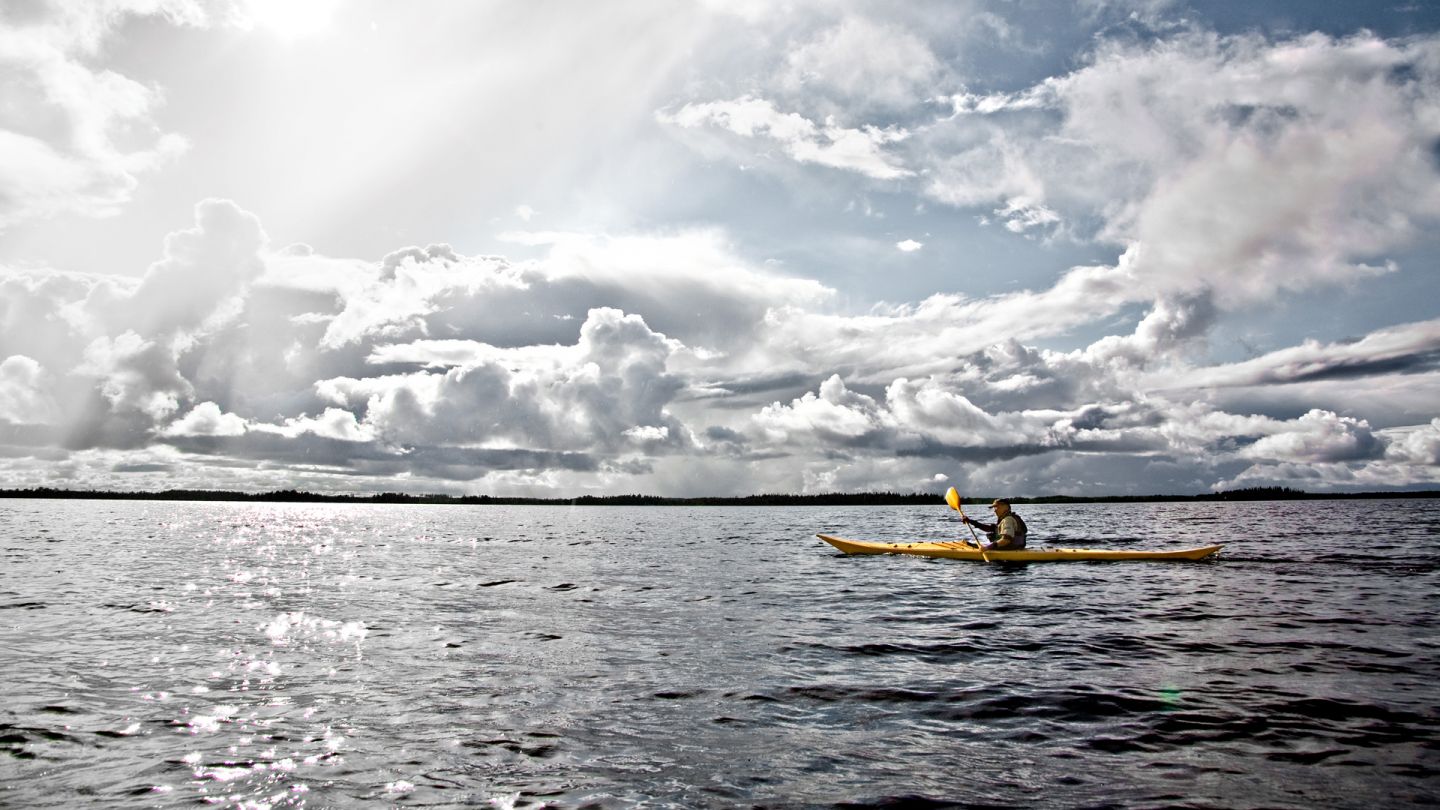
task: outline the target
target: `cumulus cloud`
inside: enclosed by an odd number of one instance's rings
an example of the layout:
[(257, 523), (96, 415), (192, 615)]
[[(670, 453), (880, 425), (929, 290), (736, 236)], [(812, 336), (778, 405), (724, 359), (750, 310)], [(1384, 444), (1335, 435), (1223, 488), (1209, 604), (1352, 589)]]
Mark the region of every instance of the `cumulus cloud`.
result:
[(47, 424), (56, 418), (58, 408), (41, 365), (35, 359), (22, 355), (13, 355), (0, 362), (0, 419), (16, 424)]
[(1051, 288), (977, 299), (951, 294), (936, 294), (918, 303), (878, 308), (861, 317), (779, 306), (770, 311), (761, 339), (772, 364), (782, 363), (794, 369), (815, 364), (846, 370), (862, 381), (887, 382), (897, 376), (924, 376), (952, 366), (955, 356), (982, 351), (997, 343), (1009, 340), (1023, 341), (1062, 334), (1097, 319), (1108, 317), (1135, 300), (1128, 285), (1129, 257), (1122, 257), (1119, 267), (1073, 267)]
[[(1018, 229), (1056, 221), (1062, 216), (1102, 216), (1101, 238), (1140, 247), (1134, 281), (1155, 296), (1213, 294), (1222, 306), (1267, 299), (1276, 293), (1384, 271), (1361, 263), (1363, 258), (1403, 243), (1440, 212), (1440, 186), (1428, 147), (1440, 133), (1433, 39), (1394, 44), (1366, 34), (1338, 40), (1317, 34), (1274, 44), (1257, 36), (1186, 34), (1141, 48), (1107, 43), (1097, 50), (1089, 65), (1020, 93), (956, 101), (958, 115), (921, 135), (941, 157), (927, 191), (939, 200), (964, 205), (997, 198), (1006, 204), (999, 214)], [(993, 116), (1016, 117), (1000, 126)]]
[(1291, 422), (1278, 425), (1273, 432), (1240, 451), (1240, 457), (1295, 462), (1334, 462), (1373, 458), (1383, 455), (1384, 446), (1364, 420), (1340, 416), (1332, 412), (1314, 409)]
[[(886, 131), (847, 121), (843, 156), (810, 118), (782, 111), (765, 96), (767, 83), (778, 97), (803, 74), (799, 64), (826, 64), (831, 45), (847, 38), (880, 36), (875, 27), (853, 16), (791, 52), (788, 74), (756, 80), (762, 89), (732, 100), (693, 102), (659, 117), (680, 128), (716, 128), (746, 137), (760, 152), (777, 144), (792, 161), (845, 167), (874, 179), (904, 184), (936, 201), (967, 209), (1014, 232), (1116, 245), (1123, 253), (1111, 268), (1075, 268), (1051, 290), (1037, 295), (1046, 308), (1113, 309), (1140, 302), (1153, 308), (1134, 336), (1095, 350), (1137, 362), (1153, 346), (1202, 342), (1217, 315), (1273, 300), (1277, 295), (1394, 272), (1395, 265), (1371, 259), (1404, 246), (1440, 215), (1440, 180), (1432, 148), (1440, 134), (1440, 41), (1431, 36), (1391, 42), (1363, 32), (1343, 39), (1316, 34), (1276, 41), (1257, 35), (1226, 36), (1190, 29), (1138, 44), (1100, 39), (1083, 67), (1021, 89), (987, 94), (963, 90), (940, 94), (951, 106), (947, 116)], [(920, 48), (916, 74), (857, 61), (852, 72), (835, 70), (832, 91), (861, 86), (874, 67), (897, 89), (913, 81), (942, 83)], [(889, 30), (891, 44), (905, 38)]]
[(193, 407), (189, 413), (171, 423), (160, 434), (167, 437), (186, 436), (241, 436), (249, 429), (246, 420), (233, 414), (223, 413), (215, 402), (202, 402)]
[(1436, 468), (1440, 468), (1440, 417), (1436, 417), (1428, 424), (1389, 432), (1386, 454), (1388, 458), (1405, 464)]
[[(527, 263), (463, 255), (445, 246), (399, 250), (374, 264), (268, 248), (258, 221), (230, 203), (199, 205), (195, 227), (178, 233), (146, 278), (126, 284), (92, 277), (9, 273), (0, 280), (23, 306), (4, 309), (0, 332), (49, 355), (15, 354), (0, 364), (0, 407), (15, 458), (60, 451), (86, 476), (178, 474), (197, 461), (218, 472), (268, 466), (321, 488), (346, 488), (361, 480), (392, 489), (399, 474), (418, 492), (478, 481), (489, 491), (542, 493), (554, 486), (683, 494), (702, 486), (785, 489), (870, 488), (896, 481), (924, 489), (943, 475), (965, 486), (1039, 487), (1080, 492), (1153, 480), (1188, 488), (1267, 480), (1305, 464), (1324, 473), (1325, 486), (1384, 479), (1395, 485), (1432, 478), (1436, 424), (1374, 428), (1365, 419), (1315, 407), (1294, 420), (1227, 410), (1172, 385), (1182, 379), (1212, 390), (1224, 383), (1428, 369), (1435, 325), (1425, 322), (1386, 329), (1344, 344), (1309, 344), (1232, 366), (1193, 370), (1148, 371), (1148, 359), (1182, 345), (1214, 317), (1214, 302), (1204, 296), (1161, 302), (1131, 334), (1065, 353), (1027, 345), (1022, 336), (1051, 334), (1102, 312), (1118, 272), (1115, 268), (1075, 268), (1054, 289), (973, 300), (948, 295), (855, 317), (821, 311), (830, 294), (821, 286), (748, 268), (713, 235), (616, 238), (546, 235), (544, 257)], [(511, 325), (538, 320), (540, 340), (520, 340)], [(676, 324), (684, 339), (654, 327), (650, 314)], [(251, 473), (224, 472), (222, 480), (255, 487)], [(628, 308), (592, 306), (566, 319), (580, 303), (624, 302)], [(1076, 315), (1065, 303), (1092, 300), (1096, 309)], [(348, 340), (325, 340), (343, 322)], [(715, 338), (713, 351), (689, 342)]]
[(193, 390), (189, 382), (179, 373), (172, 348), (160, 342), (146, 339), (132, 331), (127, 331), (115, 338), (99, 337), (86, 348), (82, 364), (75, 369), (78, 374), (97, 379), (99, 391), (109, 403), (111, 412), (120, 413), (137, 412), (157, 421), (162, 420), (177, 411), (181, 399), (187, 397)]
[(680, 344), (650, 330), (641, 317), (603, 308), (590, 311), (575, 346), (558, 349), (547, 363), (526, 363), (522, 353), (495, 356), (439, 372), (364, 379), (342, 378), (319, 382), (320, 391), (341, 406), (365, 410), (365, 422), (384, 441), (393, 445), (461, 444), (575, 451), (616, 448), (637, 435), (651, 444), (685, 445), (687, 430), (665, 410), (684, 384), (666, 369), (667, 360)]
[(990, 413), (975, 404), (965, 394), (958, 378), (897, 379), (885, 388), (881, 398), (851, 390), (837, 374), (826, 380), (819, 388), (785, 404), (776, 402), (763, 408), (751, 418), (756, 441), (789, 446), (813, 453), (892, 454), (974, 460), (1008, 458), (1082, 446), (1138, 449), (1151, 443), (1126, 434), (1122, 418), (1109, 425), (1105, 416), (1090, 411), (1032, 410)]
[[(1218, 286), (1234, 269), (1201, 267), (1191, 284), (1146, 234), (1144, 205), (1189, 169), (1155, 167), (1104, 219), (1105, 228), (1133, 228), (1115, 263), (1069, 268), (1048, 287), (978, 298), (951, 293), (854, 314), (838, 309), (834, 291), (812, 280), (781, 276), (745, 258), (715, 228), (612, 235), (552, 232), (510, 233), (532, 258), (468, 256), (445, 244), (399, 248), (378, 261), (326, 257), (309, 248), (272, 249), (258, 219), (233, 203), (211, 199), (197, 206), (195, 224), (167, 238), (161, 258), (139, 280), (32, 271), (1, 272), (0, 444), (8, 456), (7, 481), (64, 473), (82, 482), (204, 469), (208, 480), (248, 488), (276, 486), (259, 467), (298, 485), (552, 493), (555, 487), (667, 493), (930, 486), (943, 479), (986, 490), (1094, 492), (1148, 486), (1179, 491), (1309, 478), (1318, 486), (1407, 486), (1434, 480), (1440, 422), (1433, 421), (1440, 328), (1428, 321), (1377, 330), (1354, 341), (1302, 344), (1241, 363), (1196, 368), (1195, 348), (1227, 308), (1300, 283), (1280, 278), (1227, 293)], [(1048, 167), (1031, 165), (1041, 146), (1021, 138), (1012, 153), (1035, 179), (973, 198), (1022, 231), (1053, 228), (1080, 198)], [(691, 109), (695, 123), (776, 140), (809, 130), (763, 103), (740, 108), (755, 124)], [(1040, 346), (1140, 304), (1146, 309), (1132, 330), (1068, 352)], [(1036, 106), (1005, 110), (977, 102), (959, 118), (1033, 114), (1045, 122), (1071, 98), (1061, 83), (1035, 91)], [(1374, 399), (1405, 403), (1382, 417), (1352, 391), (1346, 406), (1310, 401), (1315, 385), (1359, 379)], [(1303, 255), (1318, 256), (1311, 228), (1345, 221), (1347, 201), (1332, 195), (1324, 216), (1299, 218)], [(1247, 136), (1255, 147), (1273, 148), (1296, 123), (1284, 115)], [(1224, 391), (1294, 388), (1283, 403), (1245, 404)], [(1352, 44), (1330, 42), (1300, 48), (1323, 61)], [(1234, 141), (1255, 119), (1249, 112), (1221, 128)], [(1400, 212), (1419, 223), (1423, 205)], [(1203, 136), (1192, 157), (1211, 154)]]
[[(18, 351), (4, 363), (2, 420), (13, 427), (8, 440), (31, 446), (55, 441), (73, 455), (109, 447), (138, 454), (159, 441), (217, 465), (265, 462), (339, 475), (385, 475), (407, 470), (447, 481), (477, 480), (499, 470), (543, 476), (551, 468), (621, 477), (648, 474), (650, 459), (699, 447), (689, 426), (671, 410), (689, 384), (683, 370), (740, 360), (773, 302), (821, 303), (832, 293), (813, 281), (780, 277), (747, 266), (713, 232), (625, 238), (547, 236), (548, 256), (518, 265), (500, 257), (464, 256), (445, 245), (400, 249), (373, 263), (329, 258), (308, 250), (271, 250), (258, 219), (232, 203), (212, 200), (197, 205), (195, 225), (167, 238), (163, 256), (139, 281), (36, 271), (0, 273), (7, 305), (0, 309), (0, 334)], [(605, 304), (629, 306), (672, 324), (695, 345), (662, 333), (639, 314)], [(137, 471), (151, 461), (111, 463), (106, 469)]]
[(342, 442), (370, 442), (376, 438), (376, 431), (372, 425), (362, 424), (351, 411), (332, 407), (325, 409), (323, 413), (316, 417), (303, 416), (286, 419), (282, 425), (258, 425), (254, 426), (257, 431), (275, 433), (288, 438), (296, 438), (306, 434)]
[(833, 375), (820, 386), (818, 393), (810, 392), (786, 405), (777, 403), (765, 407), (754, 418), (766, 441), (774, 443), (793, 441), (797, 435), (811, 436), (848, 442), (886, 431), (890, 427), (888, 415), (872, 397), (850, 391), (838, 375)]
[(231, 201), (212, 199), (196, 204), (194, 227), (172, 233), (165, 239), (164, 258), (148, 269), (139, 286), (124, 304), (117, 321), (146, 335), (171, 337), (200, 329), (218, 315), (223, 318), (234, 314), (222, 307), (235, 299), (242, 288), (257, 279), (265, 268), (260, 255), (268, 240), (257, 218)]

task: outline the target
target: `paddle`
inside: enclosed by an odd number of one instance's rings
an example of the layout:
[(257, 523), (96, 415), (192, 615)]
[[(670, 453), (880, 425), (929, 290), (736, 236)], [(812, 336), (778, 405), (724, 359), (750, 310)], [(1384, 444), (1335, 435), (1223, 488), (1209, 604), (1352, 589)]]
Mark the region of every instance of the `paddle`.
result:
[[(960, 497), (957, 491), (954, 487), (950, 487), (945, 494), (945, 500), (950, 507), (960, 513), (962, 519), (965, 518)], [(967, 521), (965, 525), (969, 528), (976, 545), (980, 549), (983, 561), (989, 562), (988, 558), (982, 545), (980, 544), (972, 526)]]

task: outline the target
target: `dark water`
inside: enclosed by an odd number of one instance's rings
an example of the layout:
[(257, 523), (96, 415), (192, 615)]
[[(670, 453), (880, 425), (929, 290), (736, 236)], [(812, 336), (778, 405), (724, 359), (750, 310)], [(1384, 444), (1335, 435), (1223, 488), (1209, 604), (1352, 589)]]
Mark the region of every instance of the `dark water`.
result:
[(435, 507), (0, 501), (0, 806), (446, 807), (1017, 806), (1060, 807), (1385, 807), (1436, 804), (1440, 787), (1440, 501), (1025, 507), (1034, 545), (1169, 548), (1226, 541), (1218, 562), (995, 565), (901, 557), (843, 557), (811, 536), (818, 530), (869, 539), (955, 538), (945, 506), (812, 508)]

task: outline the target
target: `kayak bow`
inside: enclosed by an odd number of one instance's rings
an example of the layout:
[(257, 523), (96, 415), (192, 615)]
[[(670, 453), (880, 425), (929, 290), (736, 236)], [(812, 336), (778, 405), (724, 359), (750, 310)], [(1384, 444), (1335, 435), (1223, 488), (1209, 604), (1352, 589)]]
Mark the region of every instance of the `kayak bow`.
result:
[(940, 541), (930, 542), (891, 543), (851, 540), (825, 534), (816, 534), (820, 538), (846, 554), (903, 554), (950, 559), (1025, 562), (1115, 560), (1200, 560), (1215, 554), (1223, 548), (1220, 544), (1170, 551), (1141, 551), (1137, 550), (1049, 548), (1025, 549), (1015, 551), (981, 550), (965, 543)]

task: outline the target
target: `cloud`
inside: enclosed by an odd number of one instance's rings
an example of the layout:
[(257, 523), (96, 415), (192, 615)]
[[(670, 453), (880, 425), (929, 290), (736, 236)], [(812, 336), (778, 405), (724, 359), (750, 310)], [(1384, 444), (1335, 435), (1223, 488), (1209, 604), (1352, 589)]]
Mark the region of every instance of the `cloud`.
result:
[(425, 363), (424, 347), (463, 352), (465, 344), (447, 344), (443, 341), (466, 340), (504, 348), (551, 343), (570, 338), (590, 308), (600, 305), (646, 314), (649, 323), (700, 351), (727, 351), (737, 336), (746, 334), (777, 303), (812, 305), (829, 299), (834, 292), (812, 280), (783, 277), (754, 268), (735, 253), (717, 231), (690, 231), (651, 235), (604, 236), (550, 233), (506, 233), (505, 239), (546, 249), (543, 259), (518, 264), (497, 256), (458, 257), (446, 246), (407, 249), (387, 255), (379, 275), (360, 266), (349, 276), (354, 284), (339, 292), (345, 304), (337, 315), (326, 317), (323, 344), (330, 350), (379, 342), (384, 356)]
[(1239, 452), (1240, 457), (1275, 461), (1324, 463), (1376, 458), (1384, 454), (1384, 444), (1372, 432), (1367, 422), (1350, 417), (1342, 417), (1332, 412), (1314, 409), (1295, 420), (1279, 426), (1273, 433), (1260, 439)]
[[(230, 202), (211, 200), (197, 205), (195, 226), (170, 235), (162, 258), (138, 281), (38, 272), (5, 272), (0, 279), (10, 305), (0, 311), (0, 336), (27, 354), (6, 361), (6, 421), (28, 425), (47, 395), (65, 403), (49, 420), (60, 425), (73, 452), (96, 446), (140, 448), (157, 439), (211, 458), (323, 459), (336, 470), (438, 464), (437, 473), (466, 480), (486, 474), (486, 466), (438, 460), (470, 448), (500, 467), (553, 458), (568, 469), (645, 467), (631, 456), (681, 452), (695, 443), (689, 427), (666, 409), (688, 386), (677, 367), (736, 362), (773, 302), (822, 303), (831, 292), (812, 281), (779, 277), (750, 268), (713, 232), (624, 238), (548, 237), (546, 258), (518, 265), (500, 257), (464, 257), (445, 245), (396, 250), (376, 264), (341, 260), (287, 248), (272, 253), (257, 218)], [(645, 309), (711, 349), (668, 337), (641, 318), (604, 302)], [(15, 441), (46, 441), (36, 427)]]
[[(899, 43), (905, 32), (851, 17), (806, 39), (790, 53), (788, 73), (755, 77), (750, 93), (730, 100), (692, 101), (658, 118), (686, 130), (718, 129), (742, 136), (761, 154), (775, 145), (793, 162), (832, 165), (966, 209), (1015, 233), (1118, 247), (1122, 254), (1112, 268), (1077, 268), (1038, 299), (1061, 306), (1091, 307), (1104, 277), (1109, 296), (1101, 311), (1148, 302), (1152, 314), (1128, 346), (1096, 347), (1140, 362), (1147, 342), (1202, 343), (1219, 315), (1268, 302), (1280, 295), (1393, 273), (1397, 265), (1375, 259), (1412, 243), (1440, 214), (1440, 179), (1432, 147), (1440, 135), (1440, 39), (1431, 36), (1389, 41), (1364, 32), (1343, 39), (1316, 34), (1274, 41), (1255, 34), (1225, 36), (1189, 27), (1140, 41), (1099, 38), (1082, 67), (1017, 90), (980, 94), (967, 89), (936, 93), (950, 105), (949, 114), (884, 130), (855, 119), (822, 127), (800, 112), (782, 112), (775, 102), (807, 74), (821, 92), (843, 94), (884, 73), (896, 88), (924, 81), (936, 86), (951, 79), (932, 70), (922, 49), (915, 75), (861, 60), (847, 73), (829, 59), (839, 41), (875, 37)], [(846, 107), (853, 117), (879, 117), (862, 103)], [(1158, 22), (1157, 7), (1145, 4), (1143, 18)], [(806, 73), (800, 65), (833, 66)]]
[(1072, 267), (1052, 288), (977, 299), (951, 294), (936, 294), (916, 304), (877, 308), (862, 317), (806, 310), (799, 307), (775, 307), (767, 318), (761, 338), (771, 365), (792, 370), (817, 365), (832, 369), (844, 369), (858, 380), (887, 382), (898, 376), (923, 376), (951, 366), (955, 356), (978, 352), (1005, 340), (1022, 341), (1063, 334), (1095, 319), (1109, 317), (1137, 298), (1130, 284), (1129, 256), (1122, 257), (1118, 267)]
[(1081, 414), (1043, 410), (991, 413), (977, 406), (956, 387), (957, 381), (933, 377), (923, 380), (896, 379), (885, 388), (882, 399), (851, 390), (837, 374), (824, 381), (817, 392), (809, 392), (787, 404), (773, 403), (752, 416), (753, 441), (771, 446), (788, 445), (798, 453), (889, 454), (976, 460), (988, 460), (1047, 452), (1079, 444), (1137, 444), (1117, 428), (1098, 426), (1075, 428)]
[(948, 71), (923, 39), (895, 24), (876, 22), (862, 17), (850, 16), (791, 50), (785, 57), (786, 69), (780, 83), (790, 92), (829, 94), (843, 101), (842, 108), (851, 112), (905, 109), (934, 94)]
[(328, 408), (318, 417), (303, 416), (286, 419), (281, 426), (256, 425), (254, 429), (264, 432), (272, 432), (288, 438), (294, 438), (307, 434), (326, 439), (342, 442), (370, 442), (376, 439), (376, 431), (372, 425), (361, 423), (352, 412), (339, 408)]
[(77, 374), (95, 378), (98, 382), (98, 390), (109, 404), (111, 412), (119, 414), (139, 413), (154, 421), (163, 420), (178, 410), (181, 400), (189, 397), (194, 389), (176, 368), (174, 350), (165, 344), (143, 338), (131, 330), (113, 338), (99, 337), (86, 348), (83, 362), (76, 370)]
[(1342, 381), (1387, 374), (1410, 374), (1440, 370), (1440, 319), (1381, 328), (1356, 340), (1332, 343), (1308, 340), (1298, 346), (1284, 348), (1247, 361), (1194, 370), (1174, 379), (1176, 387), (1203, 388), (1273, 385), (1335, 380)]
[(214, 402), (201, 402), (183, 417), (174, 421), (162, 431), (161, 435), (169, 437), (184, 436), (241, 436), (249, 429), (246, 420), (233, 414), (223, 413)]
[(154, 115), (163, 100), (158, 90), (115, 72), (94, 67), (92, 58), (123, 19), (132, 16), (159, 16), (180, 25), (204, 25), (207, 17), (199, 4), (185, 0), (113, 0), (103, 3), (42, 3), (6, 12), (0, 35), (0, 115), (0, 228), (28, 219), (70, 212), (93, 216), (112, 215), (129, 201), (140, 177), (167, 164), (189, 148), (185, 137), (160, 130)]
[(1004, 206), (992, 212), (1002, 220), (1006, 229), (1014, 233), (1024, 233), (1036, 229), (1044, 229), (1058, 226), (1063, 220), (1059, 214), (1043, 205), (1034, 202), (1022, 196), (1009, 198)]
[[(231, 202), (205, 201), (140, 281), (33, 271), (0, 273), (0, 335), (11, 353), (0, 365), (0, 447), (5, 481), (57, 480), (130, 486), (164, 474), (158, 485), (396, 489), (551, 494), (555, 491), (680, 493), (932, 487), (940, 474), (967, 490), (1024, 492), (1197, 491), (1220, 484), (1294, 479), (1303, 466), (1322, 471), (1318, 486), (1408, 486), (1435, 478), (1435, 323), (1424, 322), (1383, 329), (1348, 342), (1303, 344), (1243, 363), (1200, 368), (1186, 347), (1218, 317), (1213, 296), (1179, 294), (1156, 301), (1131, 333), (1067, 352), (1033, 343), (1112, 315), (1131, 295), (1133, 252), (1111, 266), (1071, 268), (1051, 288), (973, 299), (949, 294), (857, 315), (836, 311), (828, 287), (753, 267), (715, 230), (633, 235), (529, 234), (533, 259), (465, 255), (446, 245), (402, 248), (373, 263), (269, 246), (260, 222)], [(1359, 373), (1376, 399), (1405, 404), (1380, 423), (1351, 409), (1307, 403), (1314, 385), (1352, 384)], [(1225, 391), (1276, 390), (1298, 388), (1283, 404), (1251, 409), (1224, 399)]]
[(903, 252), (909, 253), (918, 251), (923, 248), (924, 244), (912, 239), (906, 239), (896, 243), (896, 248)]
[(838, 440), (846, 443), (888, 431), (890, 427), (888, 416), (873, 398), (849, 390), (838, 375), (833, 375), (820, 386), (818, 393), (808, 393), (785, 406), (778, 403), (765, 407), (753, 419), (767, 443), (781, 443), (793, 441), (798, 436), (813, 436), (825, 440)]
[(1140, 321), (1131, 335), (1103, 337), (1092, 344), (1082, 352), (1087, 359), (1096, 362), (1141, 367), (1192, 347), (1207, 334), (1217, 318), (1218, 310), (1211, 296), (1205, 292), (1192, 295), (1159, 299)]
[(14, 424), (31, 425), (49, 424), (56, 416), (58, 408), (41, 365), (35, 359), (22, 355), (13, 355), (0, 362), (0, 420)]
[[(1293, 419), (1231, 413), (1200, 401), (1157, 397), (1140, 387), (1144, 375), (1116, 375), (1116, 367), (1078, 353), (1037, 352), (1012, 343), (1013, 350), (981, 353), (965, 358), (955, 371), (922, 379), (895, 379), (877, 396), (856, 391), (837, 375), (787, 404), (771, 403), (752, 417), (748, 445), (778, 448), (812, 468), (824, 457), (835, 472), (889, 456), (937, 459), (966, 466), (945, 471), (983, 481), (1006, 481), (1009, 491), (1083, 493), (1124, 484), (1128, 493), (1165, 491), (1165, 486), (1144, 490), (1142, 466), (1162, 471), (1154, 480), (1194, 490), (1251, 484), (1281, 469), (1293, 474), (1298, 464), (1325, 471), (1314, 482), (1325, 489), (1365, 482), (1387, 487), (1412, 485), (1437, 478), (1430, 459), (1440, 442), (1439, 423), (1377, 431), (1365, 420), (1315, 408)], [(1093, 468), (1085, 477), (1079, 458), (1105, 465), (1113, 479)], [(1393, 470), (1396, 463), (1414, 465), (1409, 475)], [(1056, 407), (1035, 407), (1048, 398)]]
[(1387, 458), (1409, 465), (1415, 465), (1425, 467), (1440, 468), (1440, 416), (1425, 425), (1387, 432), (1388, 445), (1386, 452)]
[(244, 287), (258, 278), (265, 271), (261, 254), (268, 241), (257, 217), (228, 200), (208, 199), (195, 205), (195, 227), (171, 233), (165, 240), (164, 259), (152, 265), (119, 313), (118, 322), (148, 336), (171, 337), (190, 333), (213, 324), (212, 319), (234, 314), (223, 310), (223, 305), (234, 300)]
[(1429, 148), (1439, 134), (1436, 39), (1391, 43), (1365, 33), (1339, 40), (1315, 34), (1283, 42), (1190, 32), (1141, 47), (1102, 42), (1087, 66), (1017, 93), (955, 97), (956, 115), (917, 133), (911, 160), (931, 155), (927, 194), (940, 201), (963, 206), (1002, 202), (997, 214), (1016, 231), (1099, 217), (1098, 238), (1135, 249), (1134, 284), (1154, 297), (1208, 295), (1225, 308), (1266, 300), (1279, 293), (1385, 272), (1362, 259), (1404, 244), (1440, 212), (1440, 184)]
[(887, 145), (905, 140), (910, 134), (902, 128), (866, 126), (857, 129), (844, 127), (831, 120), (818, 124), (796, 113), (781, 113), (772, 101), (750, 95), (728, 101), (688, 103), (673, 113), (661, 113), (656, 116), (661, 122), (688, 129), (709, 126), (717, 127), (747, 138), (763, 138), (777, 143), (792, 160), (854, 172), (876, 180), (890, 180), (911, 176), (912, 172), (884, 150)]
[(339, 378), (318, 383), (323, 395), (344, 407), (364, 409), (366, 422), (381, 440), (394, 445), (432, 445), (456, 443), (554, 450), (614, 450), (636, 435), (677, 448), (686, 445), (688, 431), (665, 410), (684, 384), (666, 370), (667, 361), (680, 345), (649, 329), (641, 317), (603, 308), (590, 311), (574, 346), (557, 349), (546, 362), (525, 362), (525, 353), (500, 354), (444, 371), (368, 379)]

